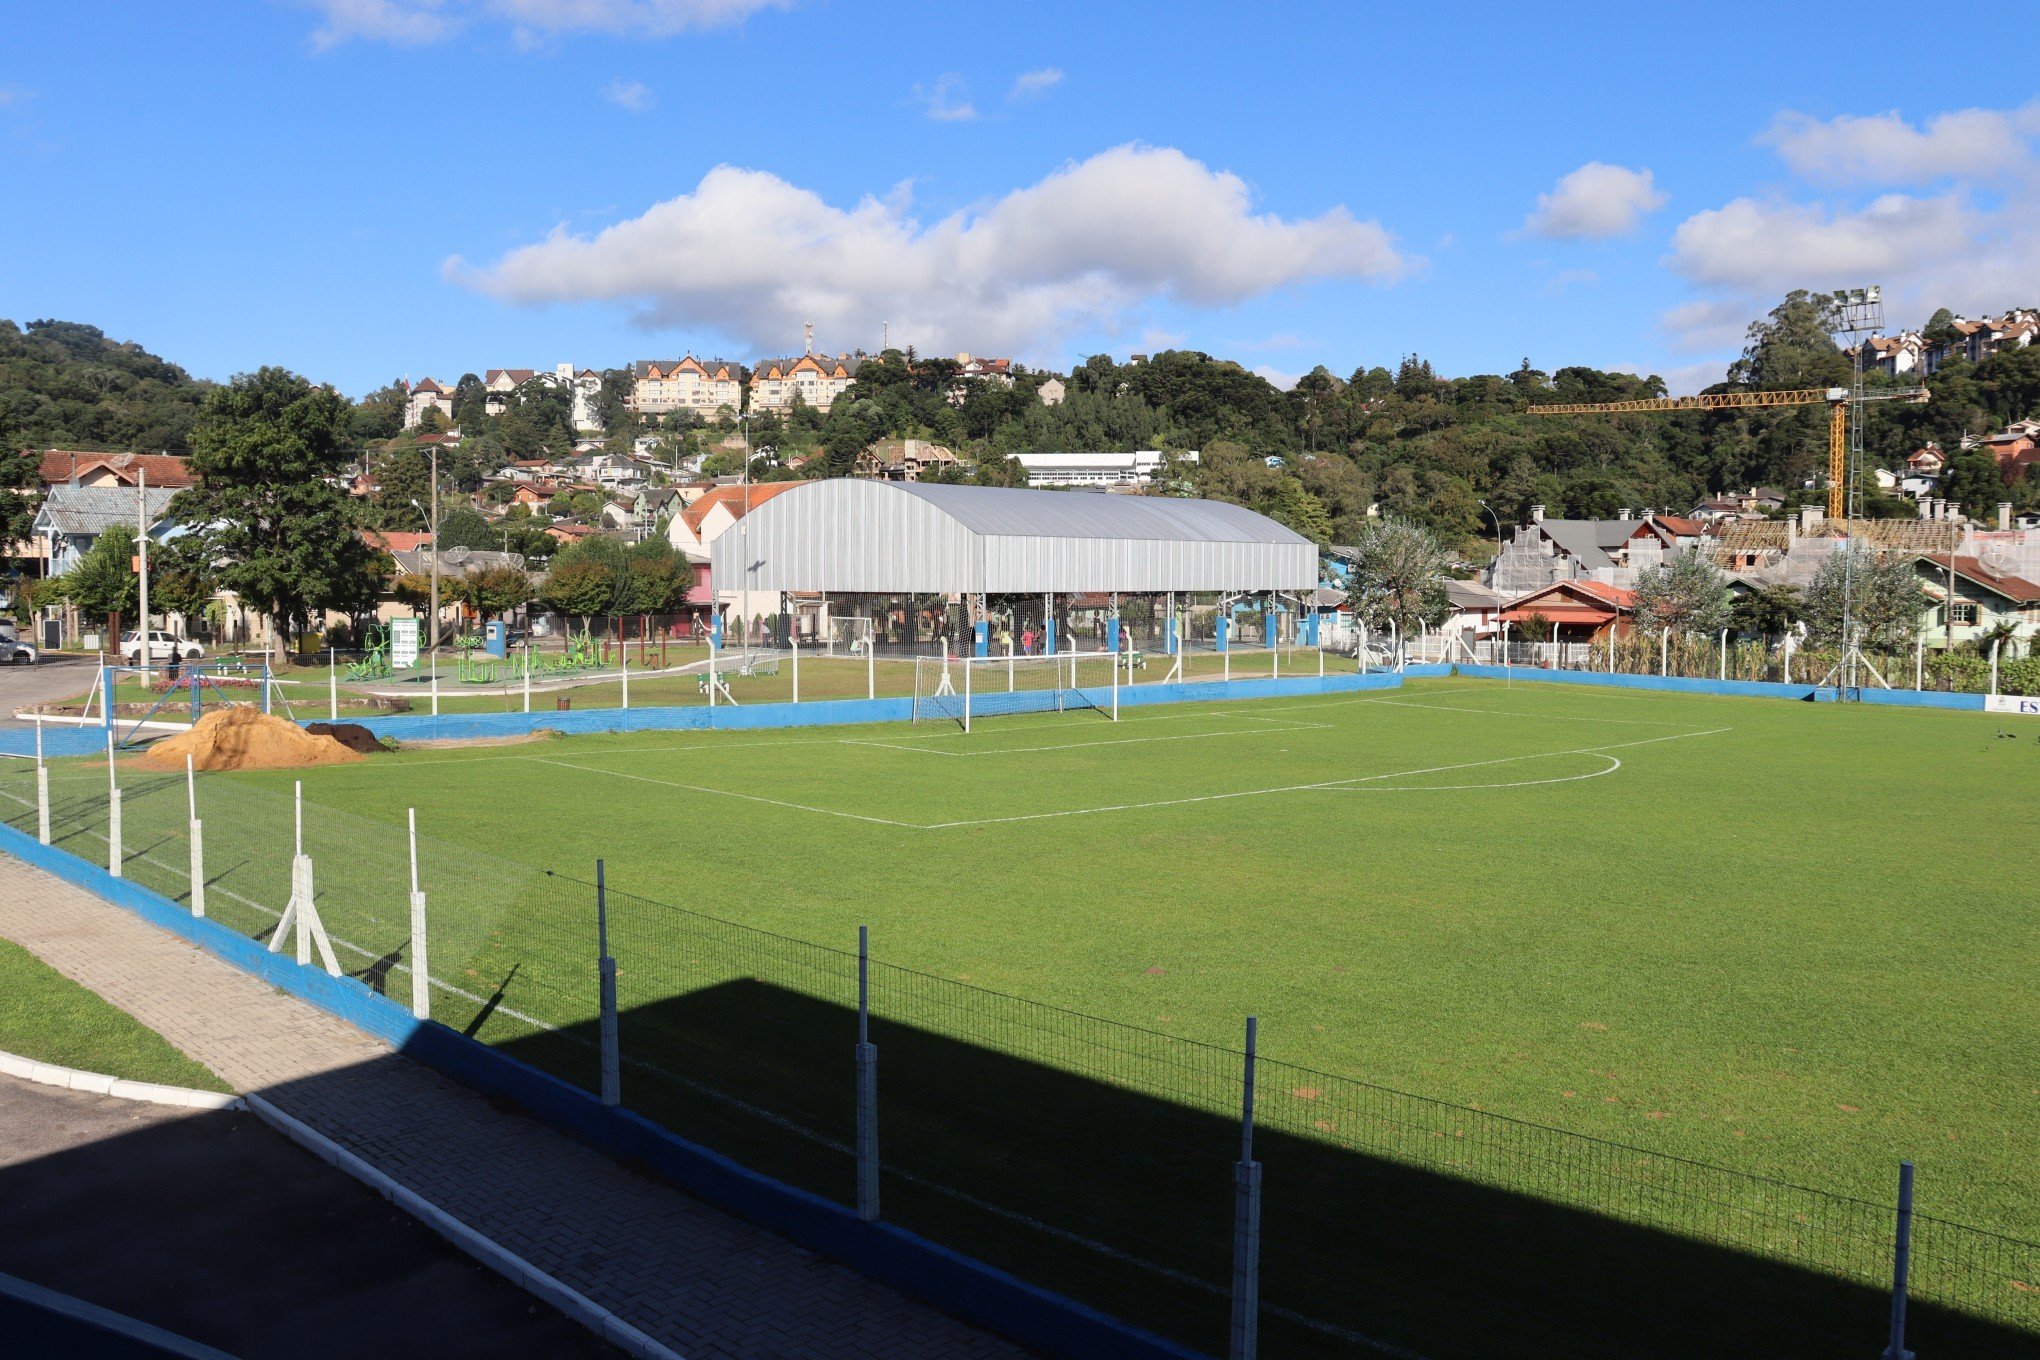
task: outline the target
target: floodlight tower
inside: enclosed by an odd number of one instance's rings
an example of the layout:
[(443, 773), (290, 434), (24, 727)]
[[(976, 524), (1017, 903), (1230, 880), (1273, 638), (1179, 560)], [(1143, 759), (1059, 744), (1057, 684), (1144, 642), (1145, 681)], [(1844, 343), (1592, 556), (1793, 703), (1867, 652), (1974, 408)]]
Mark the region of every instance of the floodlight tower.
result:
[[(1848, 339), (1852, 362), (1848, 440), (1841, 495), (1845, 535), (1840, 548), (1845, 554), (1841, 647), (1843, 653), (1835, 676), (1839, 694), (1846, 695), (1855, 685), (1855, 664), (1861, 655), (1853, 629), (1853, 570), (1855, 541), (1851, 527), (1859, 515), (1859, 471), (1863, 456), (1865, 390), (1864, 339), (1882, 332), (1885, 322), (1880, 286), (1839, 290), (1830, 296), (1826, 324), (1830, 334)], [(1837, 500), (1831, 487), (1830, 506)]]

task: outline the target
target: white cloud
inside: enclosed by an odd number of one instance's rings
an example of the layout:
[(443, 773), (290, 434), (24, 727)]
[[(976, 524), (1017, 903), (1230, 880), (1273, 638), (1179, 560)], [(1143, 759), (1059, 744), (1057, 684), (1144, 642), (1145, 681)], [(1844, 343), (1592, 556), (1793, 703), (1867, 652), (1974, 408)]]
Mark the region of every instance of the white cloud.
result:
[(1571, 268), (1560, 271), (1550, 279), (1546, 286), (1546, 292), (1553, 296), (1560, 296), (1572, 287), (1589, 285), (1598, 281), (1598, 275), (1595, 270), (1588, 268)]
[(762, 9), (784, 7), (793, 0), (302, 0), (324, 17), (313, 35), (314, 44), (323, 49), (354, 39), (418, 45), (439, 41), (471, 23), (492, 22), (509, 24), (518, 42), (528, 45), (552, 37), (578, 33), (666, 37), (689, 31), (737, 24)]
[(609, 102), (634, 113), (648, 112), (656, 103), (656, 95), (647, 85), (637, 81), (628, 81), (618, 78), (610, 81), (602, 89), (602, 97)]
[(1884, 288), (1888, 328), (1917, 327), (1938, 306), (1976, 315), (2028, 303), (2040, 271), (2040, 236), (2030, 225), (2040, 213), (2040, 163), (2031, 144), (2040, 137), (2040, 103), (2008, 111), (1966, 110), (1934, 116), (1917, 128), (1892, 114), (1818, 121), (1788, 114), (1763, 135), (1790, 167), (1806, 177), (1837, 185), (1956, 182), (1934, 190), (1826, 198), (1740, 197), (1690, 216), (1676, 228), (1665, 264), (1700, 288), (1702, 296), (1666, 314), (1665, 325), (1683, 347), (1709, 349), (1729, 343), (1742, 328), (1794, 288), (1821, 291), (1876, 283)]
[(923, 107), (926, 116), (932, 120), (944, 122), (973, 121), (979, 116), (971, 101), (968, 88), (962, 77), (955, 73), (945, 73), (928, 86), (915, 86), (914, 97)]
[(1302, 375), (1298, 373), (1283, 371), (1268, 365), (1260, 365), (1251, 370), (1282, 391), (1288, 391), (1294, 388)]
[(1825, 121), (1797, 112), (1782, 113), (1757, 141), (1772, 146), (1791, 170), (1812, 181), (1831, 184), (1907, 185), (1952, 178), (1992, 179), (2032, 168), (2032, 140), (2040, 134), (2040, 101), (2012, 111), (1969, 109), (1938, 114), (1917, 128), (1894, 112), (1870, 116), (1843, 115)]
[(1537, 205), (1525, 222), (1523, 230), (1532, 235), (1556, 239), (1606, 239), (1626, 235), (1635, 230), (1643, 216), (1663, 206), (1668, 196), (1655, 189), (1651, 170), (1635, 170), (1596, 161), (1585, 164), (1561, 178), (1551, 192), (1538, 195)]
[(1647, 367), (1630, 362), (1615, 363), (1607, 366), (1607, 371), (1629, 374), (1642, 377), (1657, 376), (1665, 383), (1668, 396), (1693, 396), (1706, 387), (1721, 382), (1725, 379), (1729, 359), (1717, 358), (1684, 365)]
[(1065, 73), (1059, 68), (1049, 67), (1023, 73), (1015, 79), (1009, 92), (1009, 98), (1014, 100), (1038, 97), (1061, 83)]
[(603, 300), (633, 303), (642, 326), (708, 329), (765, 350), (786, 346), (809, 319), (828, 346), (873, 345), (883, 320), (930, 352), (1038, 353), (1081, 330), (1119, 330), (1161, 299), (1199, 307), (1227, 306), (1294, 284), (1333, 277), (1391, 282), (1413, 267), (1384, 228), (1337, 206), (1308, 219), (1257, 213), (1246, 183), (1172, 149), (1127, 145), (1066, 165), (1037, 183), (925, 225), (913, 218), (905, 188), (843, 208), (767, 172), (724, 166), (710, 171), (694, 189), (589, 237), (561, 229), (482, 268), (449, 258), (443, 271), (452, 280), (518, 305)]

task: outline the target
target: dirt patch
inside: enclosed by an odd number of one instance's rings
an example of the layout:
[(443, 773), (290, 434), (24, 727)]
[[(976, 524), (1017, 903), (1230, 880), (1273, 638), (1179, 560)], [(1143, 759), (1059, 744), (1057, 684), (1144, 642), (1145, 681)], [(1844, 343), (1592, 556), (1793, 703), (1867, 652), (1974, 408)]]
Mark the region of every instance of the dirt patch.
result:
[(363, 754), (381, 753), (386, 749), (368, 728), (358, 723), (315, 722), (306, 725), (306, 731), (314, 735), (329, 736), (350, 750)]
[(213, 771), (292, 768), (356, 762), (363, 757), (331, 736), (315, 735), (280, 717), (268, 714), (251, 705), (236, 705), (205, 716), (193, 729), (153, 744), (137, 763), (147, 768), (182, 770), (188, 755), (195, 769)]
[(509, 746), (556, 739), (565, 735), (556, 729), (540, 728), (526, 734), (465, 738), (406, 739), (400, 743), (403, 750), (425, 750), (476, 747)]

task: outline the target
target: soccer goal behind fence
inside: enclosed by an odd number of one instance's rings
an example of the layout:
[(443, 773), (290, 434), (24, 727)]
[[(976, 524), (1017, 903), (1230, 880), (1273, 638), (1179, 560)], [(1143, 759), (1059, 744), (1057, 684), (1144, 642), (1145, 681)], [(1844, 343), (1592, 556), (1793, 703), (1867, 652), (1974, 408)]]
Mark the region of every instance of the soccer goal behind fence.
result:
[(951, 656), (917, 658), (912, 721), (952, 721), (967, 730), (975, 718), (1019, 713), (1093, 711), (1116, 717), (1116, 688), (1126, 682), (1127, 657), (1107, 652), (1084, 652), (1034, 656), (1013, 655), (979, 658)]

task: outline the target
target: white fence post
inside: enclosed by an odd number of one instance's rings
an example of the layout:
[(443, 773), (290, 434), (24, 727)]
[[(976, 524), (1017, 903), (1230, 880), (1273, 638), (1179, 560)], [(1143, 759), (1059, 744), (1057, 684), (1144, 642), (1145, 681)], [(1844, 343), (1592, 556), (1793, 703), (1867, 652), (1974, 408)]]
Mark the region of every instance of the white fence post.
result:
[(1993, 696), (1998, 695), (1999, 681), (1999, 661), (2002, 639), (1995, 639), (1993, 644), (1990, 667), (1990, 682), (1989, 693)]
[(338, 722), (337, 669), (337, 649), (329, 647), (329, 720)]
[(528, 714), (531, 710), (531, 679), (532, 657), (532, 640), (527, 636), (523, 653), (522, 706), (523, 712)]
[(51, 845), (51, 824), (48, 772), (43, 756), (43, 739), (42, 718), (39, 711), (36, 716), (37, 803), (39, 844)]
[(1256, 1360), (1258, 1353), (1258, 1294), (1260, 1253), (1261, 1165), (1253, 1159), (1253, 1139), (1256, 1018), (1247, 1018), (1246, 1050), (1243, 1068), (1242, 1135), (1241, 1156), (1235, 1170), (1235, 1207), (1229, 1360)]
[(118, 786), (114, 757), (114, 733), (109, 729), (107, 736), (107, 769), (109, 782), (108, 855), (108, 870), (111, 877), (120, 878), (123, 872), (122, 823), (122, 795)]
[(880, 1209), (876, 1069), (878, 1057), (876, 1047), (869, 1040), (869, 975), (868, 928), (860, 925), (858, 935), (858, 1041), (856, 1051), (856, 1207), (860, 1219), (869, 1222), (879, 1219)]
[(1882, 1354), (1882, 1360), (1914, 1360), (1913, 1353), (1904, 1346), (1909, 1283), (1909, 1268), (1914, 1166), (1910, 1161), (1901, 1162), (1899, 1193), (1894, 1244), (1892, 1297), (1888, 1346)]
[(791, 702), (799, 704), (799, 680), (800, 654), (797, 631), (789, 633), (789, 643), (791, 651)]
[(1664, 627), (1661, 631), (1661, 664), (1660, 673), (1661, 677), (1668, 676), (1669, 627)]
[(1720, 668), (1720, 679), (1725, 682), (1727, 678), (1728, 660), (1728, 647), (1729, 629), (1722, 629), (1720, 647), (1721, 651)]
[(190, 848), (190, 902), (193, 916), (203, 918), (206, 914), (205, 892), (206, 888), (203, 854), (202, 823), (197, 813), (195, 790), (195, 768), (192, 756), (187, 755), (187, 796)]
[(410, 910), (412, 987), (411, 1008), (414, 1018), (422, 1021), (430, 1019), (430, 985), (426, 897), (419, 884), (415, 807), (407, 810), (410, 882), (409, 904)]
[(629, 708), (628, 645), (627, 640), (620, 643), (621, 654), (620, 658), (621, 706), (626, 712)]
[(1925, 648), (1924, 633), (1916, 641), (1915, 686), (1915, 692), (1923, 689), (1924, 646)]

